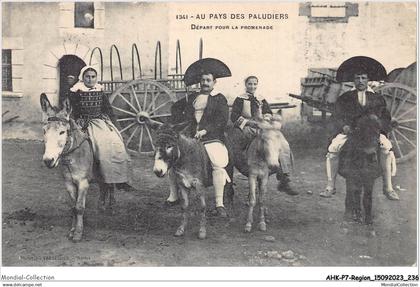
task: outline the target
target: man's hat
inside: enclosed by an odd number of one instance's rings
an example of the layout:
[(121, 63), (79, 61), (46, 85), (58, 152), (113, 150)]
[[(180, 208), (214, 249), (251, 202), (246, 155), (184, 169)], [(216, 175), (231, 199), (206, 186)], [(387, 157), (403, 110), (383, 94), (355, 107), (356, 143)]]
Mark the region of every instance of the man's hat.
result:
[(348, 59), (341, 64), (337, 71), (336, 80), (339, 82), (354, 82), (354, 74), (367, 74), (370, 81), (381, 81), (386, 79), (387, 75), (386, 71), (382, 64), (372, 58), (363, 56), (357, 56)]
[(388, 73), (386, 81), (390, 83), (394, 81), (404, 69), (405, 68), (397, 68), (393, 70), (389, 73)]
[(184, 76), (183, 82), (187, 85), (185, 86), (189, 86), (199, 83), (203, 74), (213, 74), (214, 78), (218, 78), (229, 77), (231, 76), (231, 72), (227, 65), (221, 61), (213, 58), (205, 58), (197, 61), (190, 65), (187, 69)]

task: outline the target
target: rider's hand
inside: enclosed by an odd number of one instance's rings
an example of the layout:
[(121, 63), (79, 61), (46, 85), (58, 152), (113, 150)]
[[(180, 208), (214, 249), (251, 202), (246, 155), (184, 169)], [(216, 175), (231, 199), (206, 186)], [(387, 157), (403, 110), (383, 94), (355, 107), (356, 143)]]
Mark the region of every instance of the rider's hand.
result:
[(350, 133), (351, 129), (349, 125), (345, 125), (343, 128), (343, 133), (346, 134), (346, 135)]
[(198, 139), (200, 139), (207, 134), (207, 131), (205, 130), (199, 130), (201, 131), (197, 131), (194, 137)]
[(248, 126), (252, 128), (257, 128), (258, 126), (257, 122), (253, 120), (248, 120), (250, 121), (247, 121), (245, 126)]

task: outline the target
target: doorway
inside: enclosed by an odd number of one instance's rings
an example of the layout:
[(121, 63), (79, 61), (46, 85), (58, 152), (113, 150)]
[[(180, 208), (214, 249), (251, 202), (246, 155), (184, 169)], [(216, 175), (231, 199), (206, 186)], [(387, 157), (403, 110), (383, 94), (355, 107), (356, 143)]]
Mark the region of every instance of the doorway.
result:
[[(69, 89), (78, 81), (78, 77), (81, 70), (86, 64), (82, 59), (75, 55), (64, 55), (59, 61), (58, 67), (59, 69), (59, 103), (60, 107)], [(74, 77), (74, 81), (70, 81), (68, 78), (70, 75)]]

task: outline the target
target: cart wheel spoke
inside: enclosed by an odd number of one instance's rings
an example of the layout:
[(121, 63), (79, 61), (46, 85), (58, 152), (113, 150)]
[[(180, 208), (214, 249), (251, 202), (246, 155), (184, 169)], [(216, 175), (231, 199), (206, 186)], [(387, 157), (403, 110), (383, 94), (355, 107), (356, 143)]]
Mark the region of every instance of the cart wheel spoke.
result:
[(133, 123), (132, 123), (128, 125), (122, 129), (121, 128), (120, 133), (123, 133), (124, 132), (136, 124), (134, 121)]
[(402, 157), (403, 155), (402, 150), (401, 152), (401, 148), (395, 135), (394, 131), (392, 131), (391, 134), (391, 136), (393, 140), (399, 154), (399, 157)]
[(405, 126), (400, 124), (398, 127), (400, 129), (406, 130), (411, 132), (416, 133), (417, 131), (417, 130), (410, 127)]
[(153, 108), (154, 110), (154, 105), (156, 101), (159, 97), (161, 95), (161, 91), (159, 90), (155, 93), (153, 94), (156, 96), (152, 97), (152, 100), (150, 104), (147, 109), (147, 111), (149, 111), (150, 112)]
[(118, 97), (119, 95), (121, 99), (122, 98), (137, 114), (138, 112), (138, 110), (130, 103), (131, 102), (127, 100), (122, 94), (118, 94)]
[(393, 93), (392, 98), (392, 100), (390, 109), (390, 113), (393, 117), (397, 104), (396, 101), (397, 93)]
[(141, 106), (137, 97), (137, 94), (135, 90), (133, 85), (132, 84), (131, 89), (132, 93), (134, 98), (135, 98), (136, 103), (140, 112), (141, 111), (143, 110)]
[(151, 145), (153, 150), (155, 150), (154, 144), (153, 143), (153, 139), (149, 129), (146, 125), (145, 128), (147, 132), (150, 142)]
[(146, 109), (147, 99), (148, 87), (147, 83), (145, 83), (144, 86), (144, 92), (143, 107), (145, 111)]
[(139, 140), (138, 152), (141, 153), (142, 151), (143, 138), (144, 130), (144, 126), (141, 126), (141, 128)]
[(414, 143), (401, 132), (400, 131), (396, 129), (395, 132), (397, 133), (404, 139), (412, 146), (415, 148), (416, 148), (416, 144)]
[(127, 147), (133, 138), (139, 127), (140, 126), (136, 126), (133, 132), (128, 139), (126, 143), (126, 145)]
[(417, 119), (414, 118), (410, 119), (398, 120), (399, 125), (400, 124), (405, 123), (416, 122), (416, 120)]
[(173, 103), (171, 101), (168, 101), (164, 102), (164, 103), (160, 105), (156, 108), (150, 112), (150, 114), (154, 114), (155, 112), (169, 103)]
[(153, 115), (149, 117), (152, 118), (158, 118), (165, 117), (169, 117), (172, 115), (170, 114), (160, 114), (158, 115)]
[(111, 107), (118, 111), (125, 113), (129, 115), (131, 115), (135, 117), (137, 115), (133, 113), (122, 109), (114, 106)]
[(118, 122), (126, 121), (135, 120), (135, 117), (131, 117), (127, 118), (121, 118), (117, 119), (117, 123)]
[(417, 109), (417, 107), (416, 106), (412, 106), (412, 107), (408, 109), (402, 113), (398, 116), (397, 115), (396, 119), (399, 120), (407, 115)]

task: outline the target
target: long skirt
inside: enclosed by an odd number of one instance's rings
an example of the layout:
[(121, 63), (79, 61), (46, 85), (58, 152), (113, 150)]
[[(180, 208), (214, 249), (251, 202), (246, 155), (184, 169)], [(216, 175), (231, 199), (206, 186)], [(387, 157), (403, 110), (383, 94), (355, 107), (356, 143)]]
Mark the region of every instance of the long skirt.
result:
[(122, 138), (116, 127), (112, 123), (111, 121), (99, 119), (94, 119), (88, 122), (87, 131), (92, 143), (93, 152), (95, 160), (99, 165), (100, 174), (105, 183), (121, 183), (128, 182), (128, 166), (129, 158)]

